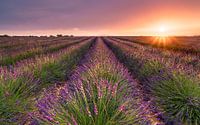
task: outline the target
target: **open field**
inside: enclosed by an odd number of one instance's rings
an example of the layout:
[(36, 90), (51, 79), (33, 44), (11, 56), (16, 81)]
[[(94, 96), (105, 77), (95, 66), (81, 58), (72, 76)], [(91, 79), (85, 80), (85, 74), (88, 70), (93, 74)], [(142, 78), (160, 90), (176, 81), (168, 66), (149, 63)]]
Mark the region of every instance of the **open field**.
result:
[(168, 37), (162, 36), (164, 37), (144, 36), (134, 36), (136, 37), (130, 36), (124, 36), (120, 37), (116, 37), (122, 39), (122, 40), (126, 40), (134, 42), (145, 45), (151, 45), (155, 47), (163, 48), (168, 49), (179, 51), (184, 51), (189, 53), (193, 53), (200, 52), (200, 36), (172, 36)]
[(12, 37), (0, 37), (0, 125), (83, 125), (166, 125), (200, 125), (200, 37), (121, 37), (71, 37), (67, 36), (51, 37), (20, 36)]

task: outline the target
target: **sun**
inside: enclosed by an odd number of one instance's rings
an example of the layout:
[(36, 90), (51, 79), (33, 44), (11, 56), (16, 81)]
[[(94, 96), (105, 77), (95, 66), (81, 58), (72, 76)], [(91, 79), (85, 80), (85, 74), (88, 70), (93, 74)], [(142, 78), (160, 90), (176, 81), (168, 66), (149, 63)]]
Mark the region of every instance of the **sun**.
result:
[(161, 33), (165, 33), (167, 30), (166, 26), (160, 26), (159, 29), (160, 34)]
[(169, 36), (168, 35), (169, 31), (169, 27), (166, 25), (161, 25), (156, 28), (157, 29), (156, 32), (157, 30), (157, 35), (154, 37), (153, 38), (152, 44), (157, 45), (155, 46), (165, 47), (170, 44), (171, 44), (171, 40)]
[(157, 29), (157, 35), (161, 37), (166, 37), (168, 33), (168, 29), (170, 29), (165, 25), (160, 25)]

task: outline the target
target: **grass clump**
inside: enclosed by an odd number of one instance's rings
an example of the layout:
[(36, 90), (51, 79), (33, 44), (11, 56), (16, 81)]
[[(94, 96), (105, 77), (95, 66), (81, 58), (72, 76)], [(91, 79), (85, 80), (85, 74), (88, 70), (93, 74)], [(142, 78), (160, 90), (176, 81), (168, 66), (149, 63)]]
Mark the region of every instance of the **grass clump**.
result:
[(172, 79), (162, 81), (154, 87), (153, 92), (158, 106), (159, 105), (163, 110), (165, 115), (166, 114), (169, 118), (169, 120), (175, 120), (184, 124), (199, 125), (200, 123), (200, 85), (193, 80), (190, 79), (183, 75), (174, 74)]
[[(76, 122), (77, 124), (86, 125), (112, 125), (127, 124), (134, 123), (135, 119), (129, 116), (134, 116), (133, 114), (131, 115), (127, 113), (130, 113), (130, 107), (125, 104), (129, 103), (125, 101), (121, 101), (123, 100), (122, 92), (119, 92), (118, 88), (114, 88), (118, 85), (116, 84), (111, 85), (113, 84), (106, 82), (108, 81), (102, 81), (94, 85), (94, 83), (85, 83), (87, 84), (85, 87), (81, 88), (82, 90), (76, 92), (75, 97), (74, 99), (65, 105), (64, 106), (66, 110), (67, 108), (66, 121), (67, 121), (72, 124)], [(88, 84), (90, 87), (92, 88), (88, 88)], [(89, 92), (88, 89), (92, 89)], [(109, 91), (109, 87), (111, 88)]]
[(141, 68), (139, 71), (140, 76), (143, 77), (147, 77), (158, 74), (164, 69), (164, 66), (162, 64), (157, 61), (147, 61)]
[(37, 84), (31, 85), (31, 83), (35, 83), (37, 82), (33, 79), (32, 79), (30, 75), (26, 75), (26, 76), (17, 77), (15, 78), (11, 77), (6, 79), (0, 79), (0, 123), (5, 124), (17, 123), (17, 121), (16, 117), (18, 113), (22, 113), (19, 115), (26, 114), (28, 111), (33, 110), (33, 103), (29, 103), (32, 102), (26, 98), (28, 98), (32, 96), (34, 94), (30, 91), (33, 90), (34, 90)]

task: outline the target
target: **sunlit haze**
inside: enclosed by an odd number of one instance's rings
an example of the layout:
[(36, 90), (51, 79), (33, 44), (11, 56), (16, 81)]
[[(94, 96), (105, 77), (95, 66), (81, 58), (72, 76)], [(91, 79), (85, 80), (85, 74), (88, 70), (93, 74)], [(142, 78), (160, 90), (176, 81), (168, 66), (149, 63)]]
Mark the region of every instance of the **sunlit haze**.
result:
[(0, 7), (0, 34), (19, 35), (54, 35), (58, 34), (89, 35), (154, 35), (158, 36), (181, 35), (200, 35), (200, 0), (166, 0), (168, 1), (160, 0), (41, 0), (1, 0)]

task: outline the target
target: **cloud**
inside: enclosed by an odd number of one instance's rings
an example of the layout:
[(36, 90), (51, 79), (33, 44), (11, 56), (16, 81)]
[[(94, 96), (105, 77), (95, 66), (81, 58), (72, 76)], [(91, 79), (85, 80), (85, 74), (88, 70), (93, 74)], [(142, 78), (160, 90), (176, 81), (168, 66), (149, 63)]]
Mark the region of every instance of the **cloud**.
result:
[(24, 30), (31, 29), (42, 29), (71, 28), (75, 27), (88, 28), (93, 28), (106, 25), (112, 24), (116, 22), (119, 22), (123, 20), (122, 18), (126, 18), (126, 15), (122, 15), (127, 12), (132, 5), (133, 2), (128, 2), (129, 0), (90, 0), (34, 0), (30, 1), (26, 0), (5, 0), (0, 3), (1, 12), (0, 29), (16, 29), (21, 30), (26, 29)]
[[(95, 0), (1, 0), (0, 9), (0, 30), (3, 31), (20, 31), (41, 30), (72, 30), (77, 27), (82, 30), (87, 31), (92, 31), (99, 30), (103, 31), (109, 29), (121, 30), (122, 27), (129, 28), (136, 28), (144, 23), (147, 23), (160, 17), (158, 14), (166, 16), (169, 16), (171, 12), (182, 13), (182, 10), (175, 9), (181, 7), (191, 11), (191, 10), (200, 11), (199, 7), (200, 3), (194, 0), (189, 1), (185, 0), (170, 0), (166, 1), (154, 0)], [(158, 15), (156, 18), (151, 15)]]

